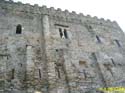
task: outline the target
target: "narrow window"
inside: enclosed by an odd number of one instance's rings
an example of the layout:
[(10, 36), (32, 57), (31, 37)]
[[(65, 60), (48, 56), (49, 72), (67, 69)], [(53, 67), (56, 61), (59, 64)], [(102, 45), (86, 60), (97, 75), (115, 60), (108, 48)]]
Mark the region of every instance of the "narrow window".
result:
[(58, 74), (58, 78), (61, 78), (60, 74), (60, 70), (59, 69), (57, 70)]
[(111, 57), (111, 61), (114, 66), (116, 65), (113, 59)]
[(115, 41), (119, 48), (120, 46), (121, 48), (121, 45), (119, 41), (117, 40), (115, 40)]
[(19, 23), (16, 28), (16, 34), (21, 34), (22, 32), (22, 27)]
[(64, 35), (66, 39), (68, 38), (67, 31), (68, 30), (64, 29)]
[(39, 78), (41, 78), (41, 70), (39, 68)]
[(99, 36), (96, 35), (96, 40), (97, 38), (98, 43), (101, 43), (101, 41), (99, 37)]
[(12, 74), (11, 79), (15, 79), (14, 78), (15, 69), (12, 69)]
[(63, 36), (62, 30), (63, 29), (59, 28), (60, 37), (62, 38)]

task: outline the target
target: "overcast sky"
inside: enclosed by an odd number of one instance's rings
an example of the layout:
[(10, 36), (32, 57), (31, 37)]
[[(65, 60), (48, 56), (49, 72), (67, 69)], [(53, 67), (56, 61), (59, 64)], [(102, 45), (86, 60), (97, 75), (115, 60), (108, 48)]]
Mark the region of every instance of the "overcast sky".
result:
[(15, 2), (20, 1), (24, 3), (37, 4), (41, 5), (39, 6), (46, 5), (47, 7), (51, 7), (60, 8), (63, 10), (68, 9), (70, 11), (76, 11), (77, 13), (81, 13), (80, 12), (84, 14), (85, 15), (90, 14), (88, 15), (94, 16), (98, 16), (100, 18), (109, 19), (113, 21), (113, 20), (117, 21), (120, 26), (123, 30), (125, 33), (125, 0), (14, 0)]

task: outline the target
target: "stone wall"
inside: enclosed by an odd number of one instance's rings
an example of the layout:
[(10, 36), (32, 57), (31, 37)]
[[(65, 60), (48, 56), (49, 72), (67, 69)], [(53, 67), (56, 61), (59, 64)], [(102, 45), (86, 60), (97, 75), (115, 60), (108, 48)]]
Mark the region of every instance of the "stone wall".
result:
[(21, 2), (16, 3), (12, 1), (7, 1), (1, 0), (0, 3), (0, 92), (3, 93), (81, 93), (90, 92), (94, 93), (96, 89), (101, 87), (118, 86), (125, 86), (124, 62), (125, 50), (125, 36), (123, 32), (116, 22), (111, 22), (110, 20), (98, 19), (97, 17), (85, 16), (82, 14), (77, 14), (74, 12), (70, 13), (68, 10), (62, 11), (61, 9), (47, 8), (46, 6), (40, 7), (37, 5), (22, 4)]

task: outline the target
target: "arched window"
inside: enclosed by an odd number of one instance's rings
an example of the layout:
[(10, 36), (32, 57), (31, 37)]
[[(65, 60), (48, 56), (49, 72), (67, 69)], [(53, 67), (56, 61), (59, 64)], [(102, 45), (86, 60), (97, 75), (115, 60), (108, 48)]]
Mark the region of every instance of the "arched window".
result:
[(22, 32), (22, 27), (19, 23), (16, 28), (16, 34), (21, 34)]

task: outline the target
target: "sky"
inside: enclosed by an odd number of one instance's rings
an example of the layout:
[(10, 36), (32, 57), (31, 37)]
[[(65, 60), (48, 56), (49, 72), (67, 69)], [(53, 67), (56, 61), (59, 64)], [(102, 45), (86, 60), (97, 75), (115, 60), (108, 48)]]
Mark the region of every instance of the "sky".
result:
[(83, 13), (85, 15), (90, 14), (88, 15), (94, 16), (98, 16), (98, 18), (110, 19), (112, 21), (117, 21), (117, 22), (125, 33), (125, 0), (12, 0), (16, 2), (19, 1), (21, 1), (23, 3), (29, 3), (33, 5), (34, 4), (38, 4), (39, 6), (46, 5), (49, 9), (49, 7), (60, 8), (63, 10), (68, 9), (66, 10), (72, 11), (76, 11), (76, 13)]

